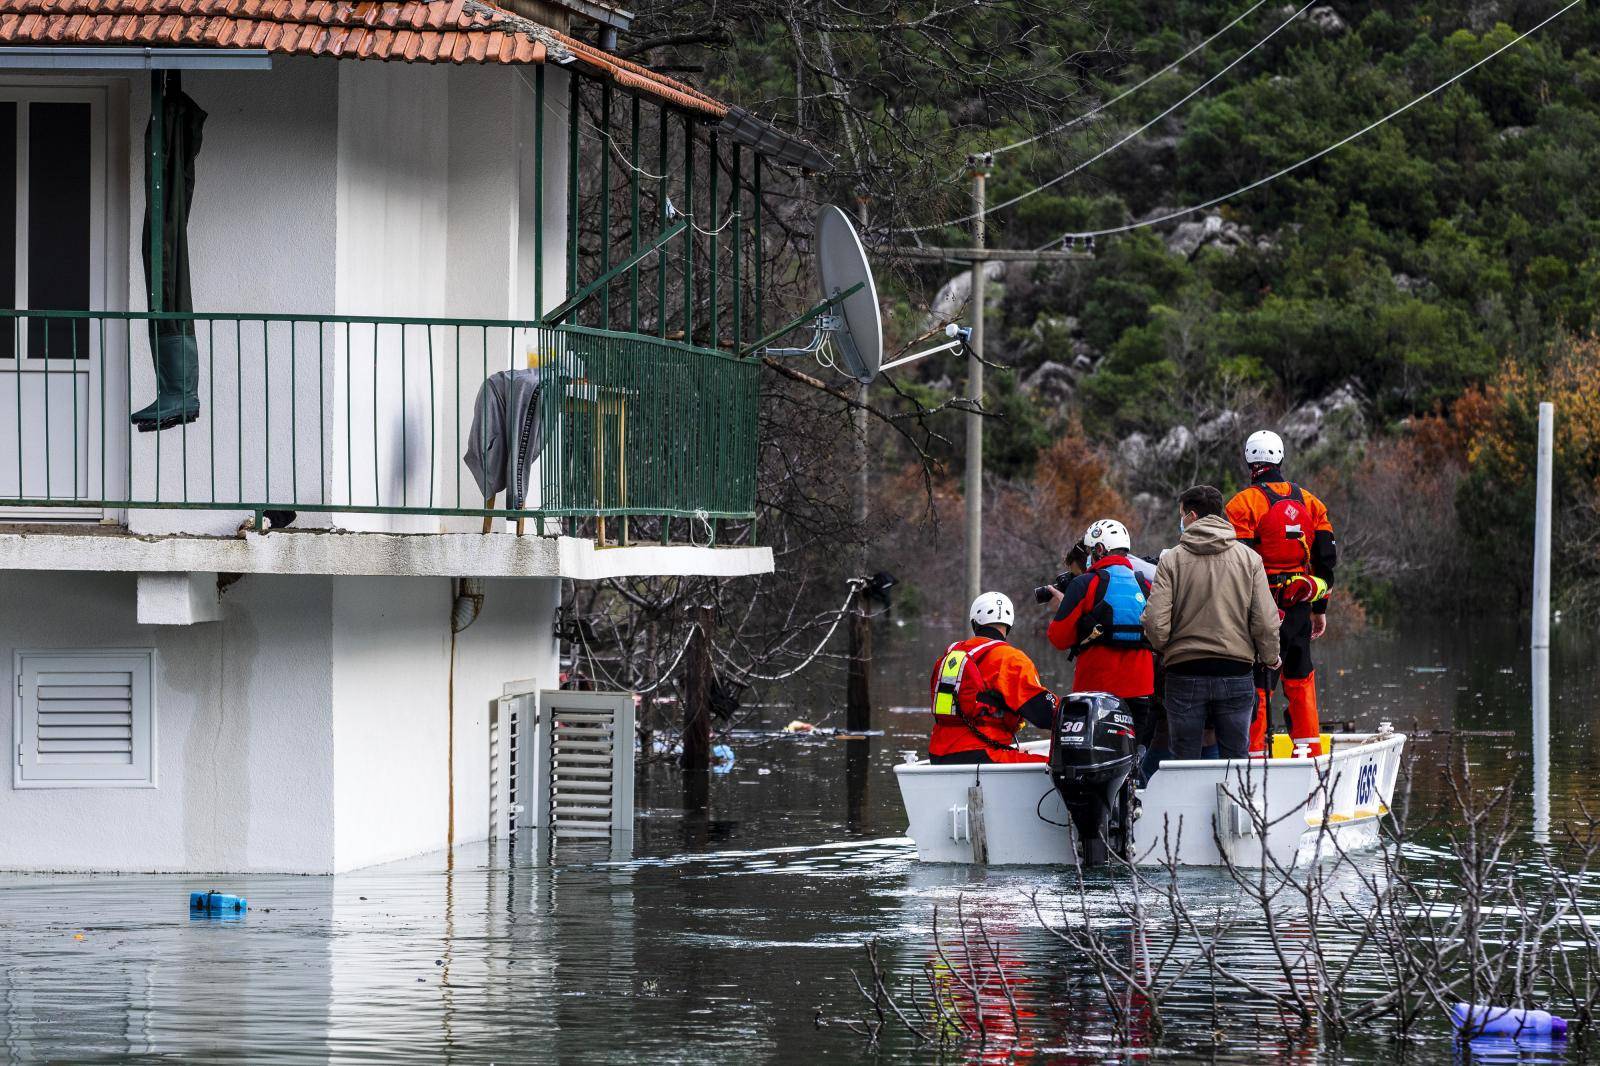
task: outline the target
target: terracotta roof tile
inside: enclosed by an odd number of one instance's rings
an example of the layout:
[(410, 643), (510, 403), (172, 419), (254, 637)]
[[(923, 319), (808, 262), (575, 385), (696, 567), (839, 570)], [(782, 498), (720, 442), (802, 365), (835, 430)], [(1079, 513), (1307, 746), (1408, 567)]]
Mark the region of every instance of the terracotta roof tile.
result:
[(403, 0), (399, 2), (352, 0), (0, 0), (0, 45), (82, 45), (232, 48), (261, 48), (275, 54), (345, 57), (428, 62), (523, 64), (546, 62), (550, 50), (571, 55), (587, 72), (672, 105), (719, 118), (728, 114), (728, 106), (681, 82), (622, 59), (483, 0)]

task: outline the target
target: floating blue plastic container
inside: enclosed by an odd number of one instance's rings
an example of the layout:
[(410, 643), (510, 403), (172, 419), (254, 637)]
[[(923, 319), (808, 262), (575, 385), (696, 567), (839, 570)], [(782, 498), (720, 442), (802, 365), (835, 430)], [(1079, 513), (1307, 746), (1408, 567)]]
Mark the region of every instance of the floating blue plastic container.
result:
[(1450, 1011), (1457, 1029), (1468, 1027), (1469, 1021), (1474, 1032), (1484, 1035), (1566, 1038), (1568, 1021), (1543, 1010), (1500, 1007), (1490, 1005), (1458, 1003)]
[(248, 900), (242, 897), (211, 890), (206, 892), (192, 892), (190, 896), (190, 910), (221, 914), (243, 914), (248, 908)]

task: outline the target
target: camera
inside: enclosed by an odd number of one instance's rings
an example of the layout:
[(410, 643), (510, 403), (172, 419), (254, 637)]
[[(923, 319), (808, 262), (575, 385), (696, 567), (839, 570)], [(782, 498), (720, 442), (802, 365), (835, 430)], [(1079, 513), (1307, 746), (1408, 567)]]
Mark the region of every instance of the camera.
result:
[(1035, 587), (1034, 592), (1036, 603), (1042, 605), (1049, 602), (1051, 598), (1050, 589), (1053, 587), (1065, 592), (1067, 585), (1073, 580), (1074, 576), (1071, 572), (1060, 572), (1050, 585)]

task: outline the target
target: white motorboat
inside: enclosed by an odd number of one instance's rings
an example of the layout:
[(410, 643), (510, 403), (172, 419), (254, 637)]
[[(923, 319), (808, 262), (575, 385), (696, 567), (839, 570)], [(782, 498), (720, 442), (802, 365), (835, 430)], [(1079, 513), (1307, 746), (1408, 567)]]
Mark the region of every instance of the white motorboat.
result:
[[(1131, 856), (1140, 863), (1223, 866), (1225, 856), (1235, 864), (1252, 867), (1268, 859), (1288, 867), (1372, 845), (1389, 804), (1401, 764), (1406, 735), (1389, 731), (1331, 735), (1331, 750), (1315, 758), (1165, 760), (1145, 788), (1137, 792), (1143, 810), (1132, 822)], [(920, 759), (894, 767), (921, 862), (1073, 865), (1080, 855), (1073, 820), (1048, 764), (933, 765)], [(1023, 744), (1022, 750), (1049, 755), (1050, 739)]]

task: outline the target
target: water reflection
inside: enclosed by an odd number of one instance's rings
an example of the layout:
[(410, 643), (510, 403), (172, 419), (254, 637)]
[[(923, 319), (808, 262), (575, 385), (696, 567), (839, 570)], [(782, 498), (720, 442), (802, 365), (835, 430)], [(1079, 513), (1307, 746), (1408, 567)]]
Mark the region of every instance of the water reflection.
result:
[[(927, 1012), (936, 1009), (928, 972), (945, 956), (949, 1007), (997, 1027), (986, 1050), (953, 1052), (946, 1061), (1008, 1053), (1013, 1061), (1066, 1062), (1135, 1058), (1116, 1047), (1119, 1011), (1136, 1049), (1154, 1045), (1155, 1004), (1126, 994), (1110, 1001), (1082, 956), (1051, 931), (1089, 914), (1122, 967), (1149, 974), (1210, 965), (1192, 942), (1172, 947), (1173, 926), (1153, 920), (1136, 936), (1121, 913), (1118, 882), (1102, 876), (1079, 885), (1066, 871), (918, 865), (907, 842), (892, 769), (898, 750), (923, 744), (926, 712), (889, 713), (890, 704), (916, 708), (926, 696), (922, 649), (906, 647), (900, 668), (881, 664), (876, 742), (765, 735), (736, 738), (738, 760), (727, 774), (690, 781), (670, 766), (649, 766), (641, 780), (633, 858), (519, 838), (515, 853), (462, 848), (448, 871), (438, 855), (335, 879), (249, 876), (214, 884), (178, 877), (13, 877), (0, 881), (0, 1060), (296, 1062), (724, 1062), (861, 1061), (862, 1041), (839, 1024), (816, 1028), (816, 1007), (831, 1018), (863, 1007), (849, 971), (864, 972), (866, 943), (878, 940), (887, 976)], [(1440, 796), (1438, 770), (1458, 739), (1482, 784), (1507, 786), (1527, 772), (1528, 658), (1509, 632), (1453, 627), (1396, 637), (1374, 634), (1322, 648), (1323, 701), (1333, 715), (1419, 728), (1418, 805)], [(1390, 1061), (1397, 1053), (1379, 1034), (1358, 1034), (1338, 1056), (1323, 1050), (1279, 1006), (1324, 991), (1306, 968), (1284, 967), (1265, 934), (1265, 918), (1222, 873), (1191, 869), (1180, 876), (1197, 925), (1222, 929), (1214, 961), (1262, 990), (1257, 996), (1219, 982), (1217, 994), (1189, 991), (1161, 1002), (1162, 1047), (1223, 1061)], [(1569, 817), (1579, 797), (1600, 810), (1594, 718), (1600, 668), (1586, 647), (1558, 632), (1552, 688), (1552, 818)], [(213, 887), (249, 896), (253, 910), (242, 923), (190, 923), (186, 893)], [(1336, 957), (1355, 945), (1332, 921), (1312, 922), (1292, 898), (1278, 901), (1272, 918), (1291, 940), (1322, 936)], [(991, 946), (965, 958), (950, 936), (958, 902), (983, 928)], [(983, 960), (1005, 972), (1020, 1024), (993, 980), (963, 995), (955, 978)], [(927, 1061), (931, 1053), (897, 1030), (878, 1054), (879, 1061)], [(1421, 1061), (1465, 1053), (1434, 1023)], [(1375, 963), (1359, 960), (1346, 979), (1349, 992), (1380, 987)], [(825, 692), (802, 698), (819, 721), (832, 707)], [(1437, 836), (1413, 846), (1418, 862), (1439, 853)], [(1047, 674), (1066, 674), (1056, 655), (1038, 657)], [(1573, 1053), (1556, 1045), (1533, 1053), (1563, 1059)], [(1507, 1050), (1472, 1048), (1474, 1062)]]
[(853, 833), (859, 834), (868, 830), (870, 814), (870, 790), (872, 759), (872, 738), (869, 737), (845, 742), (846, 827)]

